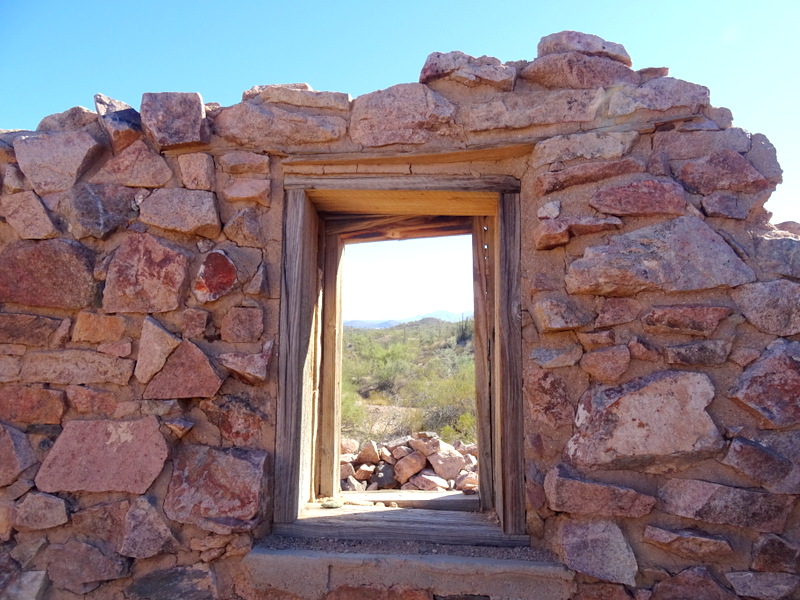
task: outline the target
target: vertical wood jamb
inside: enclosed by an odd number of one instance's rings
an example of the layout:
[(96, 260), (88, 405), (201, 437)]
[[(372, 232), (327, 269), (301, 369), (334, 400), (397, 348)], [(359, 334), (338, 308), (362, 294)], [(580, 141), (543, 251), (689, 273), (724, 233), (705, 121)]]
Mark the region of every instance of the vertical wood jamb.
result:
[(317, 452), (318, 470), (318, 495), (323, 496), (335, 496), (339, 491), (339, 482), (340, 478), (339, 457), (341, 422), (341, 359), (342, 337), (341, 302), (341, 262), (344, 246), (340, 237), (334, 234), (327, 234), (325, 238), (323, 287), (322, 364), (320, 393), (320, 423)]
[(472, 244), (473, 248), (474, 331), (475, 380), (476, 392), (476, 410), (478, 425), (478, 448), (481, 470), (479, 482), (481, 510), (491, 510), (495, 507), (494, 499), (493, 429), (492, 418), (492, 341), (494, 333), (494, 283), (493, 279), (494, 231), (494, 219), (490, 217), (474, 217), (473, 222)]
[(499, 377), (496, 388), (500, 394), (497, 402), (500, 406), (498, 428), (500, 432), (500, 447), (502, 467), (501, 485), (502, 489), (502, 508), (501, 521), (506, 534), (525, 534), (524, 475), (522, 389), (522, 359), (520, 272), (520, 244), (519, 193), (505, 193), (501, 196), (498, 216), (499, 242), (499, 263), (496, 278), (498, 286), (496, 334), (497, 338), (495, 375)]
[(275, 499), (274, 522), (279, 523), (291, 523), (296, 519), (302, 506), (307, 501), (306, 492), (310, 487), (309, 479), (311, 420), (311, 401), (306, 378), (313, 355), (312, 337), (315, 305), (317, 301), (317, 214), (303, 190), (287, 191), (284, 212), (283, 247), (281, 274), (279, 373), (275, 466)]

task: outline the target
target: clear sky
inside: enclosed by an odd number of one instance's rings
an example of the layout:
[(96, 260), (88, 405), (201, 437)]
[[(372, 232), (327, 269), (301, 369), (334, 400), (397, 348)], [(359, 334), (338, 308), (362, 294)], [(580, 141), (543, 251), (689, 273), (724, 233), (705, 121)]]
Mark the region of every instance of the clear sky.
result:
[(78, 105), (92, 107), (94, 93), (100, 92), (138, 107), (143, 92), (199, 91), (206, 101), (229, 105), (240, 101), (241, 92), (257, 84), (307, 82), (316, 89), (346, 92), (354, 96), (416, 79), (429, 52), (459, 50), (475, 56), (492, 55), (504, 61), (535, 58), (537, 41), (544, 35), (566, 29), (585, 31), (625, 45), (636, 67), (667, 66), (673, 76), (710, 87), (712, 104), (732, 109), (737, 127), (766, 134), (777, 148), (785, 179), (767, 205), (777, 222), (800, 219), (800, 120), (796, 116), (800, 85), (795, 69), (798, 56), (797, 25), (800, 20), (800, 0), (672, 0), (668, 2), (596, 0), (487, 0), (377, 2), (373, 0), (282, 2), (267, 0), (138, 0), (134, 2), (65, 2), (61, 0), (0, 0), (0, 36), (4, 50), (0, 66), (0, 129), (35, 128), (42, 117)]

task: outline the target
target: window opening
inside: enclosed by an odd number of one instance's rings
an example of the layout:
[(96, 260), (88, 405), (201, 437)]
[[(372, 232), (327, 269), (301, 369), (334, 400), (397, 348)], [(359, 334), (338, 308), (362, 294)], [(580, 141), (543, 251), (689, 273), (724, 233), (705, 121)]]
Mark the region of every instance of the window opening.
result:
[(475, 511), (479, 509), (478, 419), (476, 409), (474, 330), (473, 248), (471, 235), (348, 244), (344, 248), (342, 286), (343, 328), (341, 410), (342, 431), (340, 455), (341, 487), (345, 501), (390, 502), (402, 507), (420, 507)]
[[(443, 180), (442, 191), (431, 189), (431, 178), (401, 177), (407, 188), (378, 189), (362, 187), (373, 182), (368, 179), (335, 179), (333, 189), (322, 188), (315, 179), (293, 181), (287, 192), (284, 208), (284, 239), (281, 281), (281, 321), (273, 531), (284, 536), (366, 539), (370, 536), (461, 544), (526, 545), (522, 443), (521, 363), (520, 356), (521, 330), (519, 276), (519, 207), (518, 181), (503, 177), (482, 181)], [(310, 515), (308, 502), (323, 496), (335, 496), (339, 488), (340, 356), (342, 345), (341, 290), (343, 249), (348, 243), (458, 235), (472, 235), (477, 411), (478, 415), (481, 513), (428, 510), (395, 510), (365, 517), (357, 511), (316, 512)], [(486, 521), (486, 513), (496, 513), (500, 525)]]

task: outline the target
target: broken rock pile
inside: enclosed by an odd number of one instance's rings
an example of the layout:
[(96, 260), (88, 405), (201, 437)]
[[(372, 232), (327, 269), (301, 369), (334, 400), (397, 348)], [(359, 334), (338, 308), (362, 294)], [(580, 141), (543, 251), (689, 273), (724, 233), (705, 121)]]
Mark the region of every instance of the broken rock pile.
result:
[(383, 443), (368, 441), (361, 445), (354, 439), (343, 439), (341, 443), (340, 466), (341, 490), (346, 491), (370, 491), (388, 489), (434, 491), (457, 490), (467, 493), (476, 493), (478, 489), (478, 464), (476, 443), (466, 444), (459, 441), (452, 445), (439, 438), (436, 433), (419, 432), (409, 436), (402, 437)]

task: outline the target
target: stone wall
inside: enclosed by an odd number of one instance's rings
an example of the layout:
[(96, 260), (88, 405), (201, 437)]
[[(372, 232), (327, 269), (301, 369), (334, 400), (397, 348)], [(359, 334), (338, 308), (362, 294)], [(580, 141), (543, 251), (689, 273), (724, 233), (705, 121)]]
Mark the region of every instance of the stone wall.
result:
[[(191, 93), (145, 93), (139, 110), (98, 95), (95, 112), (79, 107), (45, 118), (36, 131), (0, 132), (0, 587), (9, 598), (297, 598), (251, 589), (241, 559), (271, 526), (271, 467), (275, 449), (283, 184), (288, 175), (385, 174), (511, 175), (521, 180), (523, 344), (527, 521), (533, 543), (549, 548), (575, 573), (576, 599), (796, 598), (800, 587), (800, 530), (796, 502), (800, 486), (800, 343), (800, 236), (771, 227), (763, 205), (782, 177), (773, 148), (764, 136), (733, 127), (730, 110), (711, 107), (707, 88), (669, 77), (665, 68), (633, 69), (624, 47), (590, 35), (564, 32), (541, 39), (536, 60), (511, 63), (454, 52), (429, 56), (418, 83), (402, 84), (356, 98), (297, 85), (255, 86), (234, 106), (221, 108)], [(396, 597), (390, 589), (360, 591), (364, 598)], [(318, 161), (292, 162), (292, 157), (313, 155)], [(423, 157), (461, 152), (444, 161)], [(413, 598), (433, 598), (422, 588)]]

